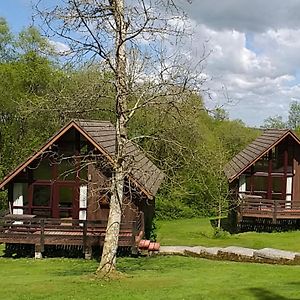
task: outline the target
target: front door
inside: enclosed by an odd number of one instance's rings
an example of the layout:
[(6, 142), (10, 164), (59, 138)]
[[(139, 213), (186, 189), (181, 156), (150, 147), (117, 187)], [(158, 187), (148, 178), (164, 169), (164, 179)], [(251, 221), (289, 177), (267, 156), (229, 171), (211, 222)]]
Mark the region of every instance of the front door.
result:
[(78, 219), (78, 200), (76, 196), (76, 189), (74, 184), (70, 183), (56, 183), (54, 188), (53, 199), (53, 210), (52, 208), (54, 218), (71, 218)]

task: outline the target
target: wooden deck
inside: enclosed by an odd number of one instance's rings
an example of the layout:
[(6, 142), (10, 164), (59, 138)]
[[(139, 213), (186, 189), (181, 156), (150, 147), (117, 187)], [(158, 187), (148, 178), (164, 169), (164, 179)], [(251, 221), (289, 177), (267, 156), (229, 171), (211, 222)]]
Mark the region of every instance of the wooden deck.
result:
[(244, 217), (262, 218), (271, 219), (275, 222), (281, 219), (300, 219), (300, 201), (293, 200), (290, 202), (286, 200), (281, 200), (265, 199), (256, 197), (252, 197), (249, 195), (241, 200), (241, 203), (238, 209), (238, 216), (240, 220)]
[[(105, 221), (90, 221), (63, 219), (42, 219), (25, 216), (18, 216), (10, 215), (0, 219), (0, 243), (21, 244), (33, 244), (42, 253), (45, 245), (69, 245), (82, 246), (84, 254), (94, 246), (103, 246), (107, 222)], [(139, 218), (134, 222), (121, 223), (119, 238), (119, 247), (132, 247), (133, 251), (137, 246), (143, 234), (143, 230), (144, 226), (143, 221), (143, 214), (140, 214)]]

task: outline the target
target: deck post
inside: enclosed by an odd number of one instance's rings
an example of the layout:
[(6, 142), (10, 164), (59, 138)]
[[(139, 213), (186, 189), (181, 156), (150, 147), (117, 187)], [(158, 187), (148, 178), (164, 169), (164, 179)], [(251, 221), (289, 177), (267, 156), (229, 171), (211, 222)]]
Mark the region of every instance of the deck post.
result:
[(272, 219), (273, 224), (276, 224), (277, 218), (277, 203), (278, 205), (277, 200), (273, 200), (274, 205), (273, 208), (273, 221)]
[(46, 220), (42, 219), (40, 221), (40, 228), (41, 226), (40, 231), (40, 251), (42, 252), (44, 251), (45, 235), (44, 237), (45, 225), (45, 221)]
[(84, 251), (84, 257), (86, 260), (90, 260), (92, 257), (92, 247), (88, 246), (90, 247), (86, 247)]
[(35, 244), (35, 259), (41, 259), (42, 257), (42, 253), (44, 250), (44, 243), (45, 239), (44, 235), (45, 225), (45, 221), (46, 220), (42, 219), (40, 221), (40, 242), (39, 244)]
[(272, 199), (273, 182), (272, 177), (272, 150), (269, 150), (268, 155), (268, 171), (267, 188), (267, 197), (268, 199)]
[(138, 253), (138, 248), (136, 242), (137, 228), (137, 221), (134, 221), (132, 224), (132, 237), (131, 254), (133, 255), (137, 255)]
[(241, 223), (243, 219), (243, 216), (241, 212), (239, 211), (236, 212), (237, 218), (236, 216), (237, 223)]
[(83, 252), (85, 255), (87, 248), (87, 220), (83, 220)]
[(41, 245), (37, 244), (35, 246), (35, 259), (42, 259), (42, 256)]

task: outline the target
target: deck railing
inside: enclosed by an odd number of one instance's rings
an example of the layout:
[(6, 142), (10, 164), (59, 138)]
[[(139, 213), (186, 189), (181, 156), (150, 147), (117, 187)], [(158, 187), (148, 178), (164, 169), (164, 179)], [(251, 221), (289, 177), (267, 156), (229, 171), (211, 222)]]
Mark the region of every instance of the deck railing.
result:
[[(39, 245), (39, 246), (43, 252), (44, 245), (82, 245), (84, 252), (87, 247), (90, 247), (96, 245), (101, 245), (104, 241), (107, 223), (107, 220), (99, 220), (95, 221), (85, 220), (63, 219), (51, 219), (37, 218), (31, 215), (7, 215), (0, 219), (0, 242), (13, 243), (25, 243)], [(143, 215), (141, 212), (136, 219), (137, 220), (121, 223), (120, 227), (119, 244), (122, 246), (134, 246), (135, 242), (135, 236), (143, 229)]]
[(239, 206), (239, 213), (241, 217), (247, 217), (268, 218), (272, 218), (274, 222), (278, 219), (300, 219), (300, 200), (284, 200), (266, 199), (256, 196), (246, 195), (248, 196), (242, 197), (241, 202)]

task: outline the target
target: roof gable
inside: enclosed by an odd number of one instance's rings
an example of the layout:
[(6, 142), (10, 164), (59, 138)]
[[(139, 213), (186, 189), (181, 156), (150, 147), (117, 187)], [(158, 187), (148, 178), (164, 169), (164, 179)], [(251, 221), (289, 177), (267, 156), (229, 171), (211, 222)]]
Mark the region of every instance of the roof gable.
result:
[[(39, 150), (31, 156), (8, 175), (4, 178), (0, 184), (0, 188), (2, 188), (45, 151), (63, 136), (66, 132), (72, 128), (74, 128), (92, 144), (97, 149), (107, 158), (109, 162), (113, 163), (113, 158), (115, 151), (115, 137), (116, 135), (114, 126), (110, 122), (104, 121), (82, 120), (72, 121), (65, 126), (59, 131)], [(133, 161), (131, 173), (129, 177), (135, 184), (139, 186), (144, 193), (150, 198), (155, 195), (165, 175), (162, 171), (153, 164), (135, 144), (130, 141), (127, 142), (126, 149), (127, 154), (132, 156)]]
[(239, 153), (224, 167), (224, 171), (230, 183), (233, 181), (252, 165), (258, 160), (262, 157), (270, 150), (277, 145), (284, 139), (288, 136), (290, 136), (300, 145), (300, 141), (297, 137), (291, 130), (287, 129), (268, 129), (263, 132), (263, 134), (257, 138), (251, 143), (243, 150)]

